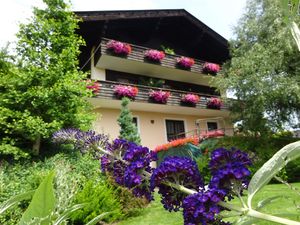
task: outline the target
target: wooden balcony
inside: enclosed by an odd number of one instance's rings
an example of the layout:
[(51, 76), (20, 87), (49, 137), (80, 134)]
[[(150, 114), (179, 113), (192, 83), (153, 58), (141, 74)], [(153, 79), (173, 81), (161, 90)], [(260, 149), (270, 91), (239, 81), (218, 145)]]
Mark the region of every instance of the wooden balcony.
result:
[[(139, 85), (134, 85), (139, 90), (137, 95), (131, 105), (132, 110), (157, 112), (179, 114), (195, 115), (212, 116), (220, 116), (227, 117), (229, 114), (229, 105), (225, 99), (222, 99), (224, 105), (219, 109), (208, 109), (206, 105), (208, 100), (212, 97), (218, 97), (220, 96), (207, 95), (199, 93), (192, 93), (200, 96), (200, 101), (194, 106), (187, 106), (181, 102), (182, 95), (189, 93), (189, 92), (167, 89), (150, 87)], [(120, 99), (118, 99), (114, 92), (114, 87), (119, 84), (128, 85), (123, 83), (108, 81), (99, 81), (100, 85), (100, 91), (92, 98), (90, 100), (95, 107), (114, 108), (120, 108)], [(161, 90), (170, 92), (170, 96), (166, 104), (162, 104), (153, 102), (149, 97), (149, 92), (152, 90)]]
[(176, 55), (166, 54), (165, 58), (159, 63), (152, 63), (145, 59), (144, 55), (145, 51), (150, 49), (144, 47), (131, 44), (132, 50), (128, 56), (124, 57), (117, 56), (113, 55), (109, 52), (107, 48), (107, 44), (111, 39), (102, 38), (99, 47), (95, 52), (95, 58), (94, 63), (96, 67), (119, 71), (136, 74), (144, 75), (157, 78), (164, 79), (174, 80), (184, 82), (197, 84), (204, 85), (208, 86), (211, 79), (213, 75), (203, 74), (202, 69), (205, 62), (194, 58), (195, 64), (188, 70), (177, 67), (177, 63), (176, 58), (181, 57), (180, 55)]

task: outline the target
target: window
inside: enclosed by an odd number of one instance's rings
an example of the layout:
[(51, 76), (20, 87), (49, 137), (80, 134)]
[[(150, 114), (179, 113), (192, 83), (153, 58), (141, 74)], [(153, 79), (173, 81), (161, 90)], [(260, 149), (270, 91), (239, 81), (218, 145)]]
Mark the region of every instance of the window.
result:
[(217, 122), (207, 122), (207, 127), (208, 131), (217, 130), (218, 128), (218, 126)]
[(138, 119), (137, 117), (133, 117), (132, 121), (136, 126), (138, 130), (139, 133)]
[(185, 136), (185, 132), (184, 121), (180, 120), (166, 120), (166, 126), (167, 136), (167, 140), (169, 141), (180, 138), (184, 138)]

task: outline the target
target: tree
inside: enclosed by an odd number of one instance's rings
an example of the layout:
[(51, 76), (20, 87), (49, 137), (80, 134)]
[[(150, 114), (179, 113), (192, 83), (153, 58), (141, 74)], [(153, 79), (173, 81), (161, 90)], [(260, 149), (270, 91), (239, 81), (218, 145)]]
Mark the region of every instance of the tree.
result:
[(128, 107), (129, 102), (130, 104), (130, 99), (123, 96), (121, 106), (121, 111), (118, 121), (120, 128), (120, 133), (119, 138), (136, 143), (136, 144), (140, 144), (141, 140), (136, 126), (133, 122), (133, 117), (131, 112)]
[[(6, 152), (9, 145), (16, 155), (24, 149), (28, 152), (32, 149), (33, 154), (38, 154), (41, 140), (48, 137), (55, 131), (64, 127), (74, 127), (86, 129), (88, 128), (93, 118), (89, 112), (90, 107), (85, 98), (89, 95), (89, 91), (85, 87), (83, 80), (87, 75), (78, 70), (78, 63), (79, 47), (83, 45), (84, 41), (74, 32), (78, 27), (78, 21), (63, 0), (43, 0), (47, 7), (43, 9), (34, 8), (32, 17), (30, 23), (20, 25), (20, 29), (17, 35), (18, 39), (15, 59), (15, 66), (8, 62), (2, 56), (1, 63), (8, 66), (1, 70), (0, 87), (1, 91), (0, 96), (0, 134), (2, 146), (5, 146)], [(4, 148), (0, 149), (0, 153), (4, 154)]]
[(216, 84), (221, 91), (225, 89), (234, 91), (237, 101), (233, 102), (232, 112), (235, 120), (242, 120), (244, 128), (253, 131), (263, 131), (267, 128), (276, 129), (280, 129), (287, 123), (293, 126), (293, 117), (300, 113), (300, 78), (299, 74), (300, 70), (300, 56), (295, 42), (290, 32), (290, 26), (284, 20), (284, 14), (280, 4), (280, 0), (249, 0), (247, 6), (246, 11), (235, 29), (236, 38), (231, 41), (231, 60), (224, 65), (223, 74), (215, 79)]

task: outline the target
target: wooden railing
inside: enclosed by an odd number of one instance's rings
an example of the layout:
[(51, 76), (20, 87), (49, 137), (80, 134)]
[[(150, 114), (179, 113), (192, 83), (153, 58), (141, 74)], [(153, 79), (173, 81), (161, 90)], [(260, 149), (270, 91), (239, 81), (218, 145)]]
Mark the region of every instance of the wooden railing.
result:
[[(151, 87), (139, 85), (131, 85), (138, 88), (138, 94), (135, 98), (134, 102), (144, 102), (153, 103), (149, 98), (149, 92), (152, 90), (158, 90), (169, 91), (171, 95), (170, 96), (166, 104), (166, 105), (177, 106), (186, 106), (181, 101), (182, 95), (185, 94), (190, 93), (192, 92), (188, 92), (176, 90), (160, 88)], [(129, 85), (129, 84), (117, 82), (109, 81), (98, 81), (100, 84), (100, 91), (94, 96), (96, 97), (104, 99), (117, 99), (117, 97), (114, 92), (114, 86), (122, 84), (123, 85)], [(207, 108), (207, 101), (212, 97), (220, 97), (218, 96), (211, 95), (199, 93), (193, 93), (200, 96), (200, 101), (198, 102), (194, 108), (205, 109)], [(223, 105), (220, 110), (228, 110), (229, 106), (229, 105), (225, 99), (223, 99)]]
[[(125, 59), (137, 61), (145, 63), (150, 63), (149, 61), (145, 60), (144, 55), (145, 51), (150, 49), (148, 48), (132, 44), (130, 44), (132, 48), (132, 50), (130, 54)], [(179, 69), (181, 68), (177, 67), (177, 63), (176, 58), (181, 57), (181, 55), (166, 54), (165, 58), (163, 59), (159, 65), (162, 66), (170, 68), (175, 68)], [(106, 55), (110, 54), (108, 50), (107, 49), (107, 43), (112, 39), (102, 38), (101, 41), (100, 46), (100, 50), (98, 50), (95, 54), (95, 64), (96, 64), (101, 56), (102, 55)], [(194, 59), (195, 63), (194, 64), (190, 69), (191, 72), (203, 74), (202, 70), (205, 62), (201, 60), (197, 59)]]

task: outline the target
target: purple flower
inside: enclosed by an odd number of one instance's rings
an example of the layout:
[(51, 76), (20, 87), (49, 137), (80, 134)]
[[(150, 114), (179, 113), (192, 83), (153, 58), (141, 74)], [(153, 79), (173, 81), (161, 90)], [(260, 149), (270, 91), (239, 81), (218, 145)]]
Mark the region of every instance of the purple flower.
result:
[(224, 148), (220, 148), (215, 150), (211, 154), (211, 159), (209, 163), (209, 166), (212, 174), (212, 178), (209, 185), (210, 188), (217, 188), (225, 191), (228, 195), (229, 199), (231, 199), (233, 195), (241, 194), (243, 190), (247, 187), (248, 183), (248, 179), (250, 175), (250, 170), (249, 172), (248, 166), (253, 165), (247, 154), (239, 150), (234, 149), (228, 150)]
[(159, 192), (162, 196), (162, 202), (165, 208), (170, 211), (178, 211), (182, 206), (182, 202), (186, 195), (186, 194), (171, 187), (165, 184), (165, 182), (179, 183), (188, 188), (193, 189), (197, 191), (201, 188), (203, 188), (203, 182), (196, 163), (189, 158), (185, 157), (180, 157), (174, 156), (172, 157), (166, 157), (164, 161), (160, 165), (152, 174), (150, 183), (151, 185), (151, 190), (154, 190), (155, 186), (159, 188)]
[(226, 194), (224, 191), (216, 189), (210, 189), (205, 191), (203, 190), (195, 194), (187, 196), (183, 201), (183, 208), (184, 224), (187, 225), (213, 224), (229, 224), (223, 222), (215, 217), (220, 213), (221, 209), (217, 204), (219, 201), (223, 200)]

